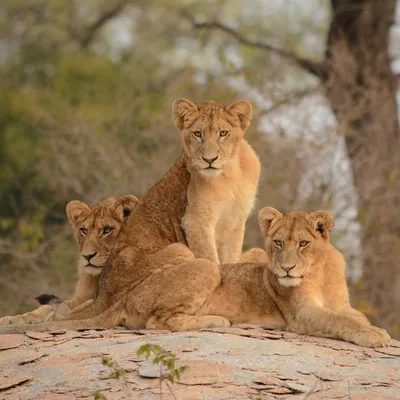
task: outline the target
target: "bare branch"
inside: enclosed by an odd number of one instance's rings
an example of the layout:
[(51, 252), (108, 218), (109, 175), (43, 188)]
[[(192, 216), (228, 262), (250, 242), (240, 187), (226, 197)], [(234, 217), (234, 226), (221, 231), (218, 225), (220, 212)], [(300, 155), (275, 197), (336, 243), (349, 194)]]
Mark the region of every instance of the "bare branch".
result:
[(228, 34), (242, 44), (246, 46), (255, 48), (272, 53), (276, 54), (288, 60), (293, 62), (306, 71), (320, 78), (324, 77), (327, 72), (327, 66), (325, 63), (321, 63), (304, 58), (301, 57), (292, 52), (287, 51), (257, 40), (253, 40), (247, 37), (240, 32), (232, 28), (217, 21), (197, 22), (193, 16), (187, 12), (183, 10), (180, 15), (190, 22), (195, 29), (206, 29), (223, 31)]
[(131, 0), (121, 0), (112, 7), (100, 15), (99, 15), (97, 19), (88, 26), (86, 27), (84, 32), (79, 39), (79, 42), (82, 48), (88, 48), (92, 42), (95, 37), (97, 33), (105, 24), (118, 15), (129, 2)]
[(305, 97), (312, 94), (318, 93), (319, 89), (320, 91), (320, 87), (319, 85), (308, 89), (287, 94), (287, 95), (278, 101), (273, 104), (272, 106), (266, 108), (261, 106), (261, 110), (264, 115), (272, 112), (278, 109), (283, 106), (290, 104), (294, 104), (296, 101), (300, 101), (301, 100)]

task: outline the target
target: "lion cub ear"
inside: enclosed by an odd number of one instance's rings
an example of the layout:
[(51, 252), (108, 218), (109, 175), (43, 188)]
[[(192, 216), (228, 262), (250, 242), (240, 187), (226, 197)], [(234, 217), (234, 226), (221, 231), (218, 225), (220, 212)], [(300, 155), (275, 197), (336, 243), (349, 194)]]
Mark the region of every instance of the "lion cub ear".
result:
[(126, 219), (137, 204), (138, 204), (139, 200), (136, 196), (130, 195), (126, 195), (120, 197), (116, 199), (116, 201), (114, 205), (117, 212), (120, 216), (122, 219)]
[(188, 100), (183, 98), (179, 98), (173, 103), (172, 112), (172, 117), (174, 121), (175, 125), (178, 130), (183, 130), (185, 120), (194, 114), (198, 113), (198, 109), (196, 105)]
[(264, 207), (259, 213), (258, 220), (260, 229), (264, 237), (266, 237), (268, 232), (271, 227), (275, 222), (283, 217), (282, 213), (279, 212), (279, 211), (272, 207)]
[(233, 103), (226, 108), (226, 111), (232, 115), (236, 116), (239, 119), (241, 128), (244, 131), (246, 131), (250, 124), (252, 117), (252, 106), (250, 102), (248, 101), (238, 101), (234, 103)]
[(90, 208), (84, 203), (80, 201), (75, 200), (70, 202), (69, 202), (66, 207), (66, 212), (69, 222), (73, 225), (77, 225), (79, 219), (85, 212), (90, 211)]
[(314, 226), (315, 230), (320, 233), (322, 237), (326, 240), (329, 240), (330, 237), (330, 233), (333, 228), (334, 224), (334, 218), (332, 214), (330, 212), (321, 210), (323, 211), (317, 211), (309, 214), (309, 218)]

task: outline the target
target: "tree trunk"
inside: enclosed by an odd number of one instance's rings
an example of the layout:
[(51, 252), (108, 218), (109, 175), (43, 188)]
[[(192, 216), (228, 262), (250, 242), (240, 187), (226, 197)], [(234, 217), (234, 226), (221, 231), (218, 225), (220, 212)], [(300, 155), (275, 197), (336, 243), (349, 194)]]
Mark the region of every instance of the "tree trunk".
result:
[(364, 287), (368, 302), (373, 307), (376, 323), (387, 328), (393, 328), (391, 332), (399, 334), (400, 324), (400, 150), (400, 135), (396, 101), (397, 79), (391, 71), (388, 51), (389, 31), (394, 19), (396, 0), (331, 0), (333, 15), (327, 42), (327, 73), (322, 77), (328, 99), (336, 116), (341, 131), (344, 135), (352, 168), (354, 183), (358, 194), (359, 220), (362, 225), (362, 245), (364, 268)]

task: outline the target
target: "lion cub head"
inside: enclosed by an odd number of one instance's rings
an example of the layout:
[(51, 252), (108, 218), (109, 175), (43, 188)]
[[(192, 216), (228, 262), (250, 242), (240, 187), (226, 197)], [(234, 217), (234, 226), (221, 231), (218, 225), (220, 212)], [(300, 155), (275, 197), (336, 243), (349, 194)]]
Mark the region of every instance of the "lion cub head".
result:
[(239, 101), (232, 104), (227, 107), (213, 101), (209, 101), (199, 106), (197, 106), (188, 100), (180, 98), (173, 103), (173, 117), (175, 125), (180, 132), (181, 138), (188, 161), (188, 166), (193, 169), (199, 171), (202, 175), (211, 177), (220, 175), (226, 165), (230, 163), (235, 156), (235, 151), (238, 144), (243, 137), (250, 123), (252, 115), (252, 105), (247, 101)]
[(324, 263), (326, 257), (330, 234), (334, 224), (334, 218), (328, 211), (318, 211), (310, 213), (302, 211), (295, 211), (285, 215), (282, 214), (277, 210), (271, 207), (264, 207), (259, 214), (259, 222), (260, 228), (265, 240), (265, 245), (268, 261), (268, 268), (277, 278), (278, 282), (283, 286), (290, 287), (294, 287), (300, 285), (303, 278), (311, 274)]
[(134, 196), (129, 195), (116, 198), (109, 198), (91, 208), (81, 201), (72, 201), (67, 204), (66, 211), (69, 221), (73, 228), (76, 241), (80, 248), (80, 254), (78, 264), (79, 268), (83, 268), (85, 272), (92, 275), (96, 275), (100, 274), (107, 261), (123, 222), (129, 215), (139, 200)]

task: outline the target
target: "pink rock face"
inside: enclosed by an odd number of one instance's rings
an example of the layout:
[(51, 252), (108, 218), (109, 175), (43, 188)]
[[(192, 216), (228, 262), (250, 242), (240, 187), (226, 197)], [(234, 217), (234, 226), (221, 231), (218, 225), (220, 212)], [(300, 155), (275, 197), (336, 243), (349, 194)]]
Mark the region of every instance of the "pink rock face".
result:
[(25, 335), (21, 335), (17, 334), (15, 335), (11, 335), (1, 336), (0, 334), (0, 351), (19, 347), (20, 346), (24, 343), (26, 338)]
[[(160, 382), (158, 378), (145, 378), (140, 376), (139, 370), (145, 359), (136, 355), (137, 348), (146, 343), (158, 344), (164, 349), (177, 355), (177, 365), (186, 367), (178, 383), (172, 384), (162, 383), (163, 399), (178, 399), (183, 400), (211, 398), (216, 399), (295, 399), (348, 398), (350, 390), (351, 399), (375, 399), (387, 400), (400, 398), (400, 342), (392, 341), (392, 347), (374, 350), (334, 340), (288, 334), (283, 332), (266, 330), (256, 326), (242, 325), (226, 329), (210, 329), (198, 332), (171, 333), (166, 331), (128, 331), (120, 329), (97, 331), (55, 333), (0, 336), (0, 399), (14, 400), (63, 400), (78, 398), (94, 398), (95, 392), (108, 400), (158, 398), (160, 391)], [(103, 364), (102, 359), (106, 356), (114, 363), (112, 367)]]

